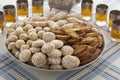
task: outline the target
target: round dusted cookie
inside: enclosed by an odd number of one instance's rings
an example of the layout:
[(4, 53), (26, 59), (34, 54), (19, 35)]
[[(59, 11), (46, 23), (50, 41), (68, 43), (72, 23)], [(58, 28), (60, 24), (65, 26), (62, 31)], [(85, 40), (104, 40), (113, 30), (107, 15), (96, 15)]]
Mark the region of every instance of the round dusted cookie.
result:
[(21, 51), (19, 55), (19, 60), (22, 62), (28, 62), (29, 61), (31, 57), (31, 53), (30, 50), (24, 49), (26, 50)]
[(34, 41), (38, 39), (38, 34), (35, 32), (30, 32), (29, 35), (29, 39)]
[(63, 47), (64, 43), (60, 40), (52, 40), (51, 44), (52, 42), (55, 46), (55, 48), (59, 48)]
[(40, 53), (36, 53), (32, 56), (31, 60), (34, 66), (39, 67), (41, 67), (47, 63), (46, 55), (42, 53), (38, 52)]
[(24, 33), (24, 31), (22, 27), (17, 27), (15, 31), (15, 34), (19, 36), (20, 34)]
[(41, 40), (43, 35), (45, 32), (45, 31), (38, 31), (38, 36)]
[(29, 29), (27, 33), (29, 34), (31, 32), (36, 32), (34, 33), (38, 32), (34, 29)]
[(26, 43), (25, 42), (25, 41), (20, 39), (16, 41), (16, 47), (19, 48)]
[(19, 38), (25, 41), (27, 41), (29, 38), (27, 34), (25, 33), (21, 34), (20, 34)]
[(14, 42), (10, 42), (8, 45), (8, 49), (11, 50), (15, 48), (16, 48), (16, 43)]
[(61, 61), (61, 58), (52, 58), (48, 57), (48, 62), (49, 60), (50, 64), (56, 64), (56, 65), (61, 63), (62, 59)]
[(35, 29), (37, 32), (42, 31), (42, 27), (35, 27)]
[(61, 51), (64, 56), (73, 54), (74, 50), (71, 46), (63, 46), (61, 49)]
[(56, 37), (54, 33), (50, 32), (45, 32), (42, 37), (42, 39), (46, 42), (51, 42), (53, 39), (54, 41)]
[(33, 41), (34, 40), (27, 40), (26, 44), (30, 46), (31, 48)]
[(30, 24), (26, 24), (23, 28), (23, 30), (28, 31), (29, 29), (33, 29), (33, 26)]
[(30, 47), (31, 46), (24, 44), (26, 45), (22, 45), (20, 48), (20, 51), (22, 51), (26, 49), (29, 49)]
[(32, 54), (33, 54), (37, 53), (41, 51), (41, 48), (31, 47), (30, 50)]
[(16, 35), (12, 34), (13, 35), (9, 35), (8, 38), (10, 42), (14, 42), (18, 40), (18, 37)]
[(20, 52), (18, 48), (17, 49), (16, 47), (12, 49), (12, 54), (15, 54), (16, 52)]
[(57, 49), (54, 49), (53, 51), (47, 54), (49, 57), (54, 58), (60, 58), (62, 55), (61, 51)]
[(14, 55), (18, 60), (19, 58), (19, 56), (20, 52), (18, 51), (17, 52), (16, 51)]
[(44, 45), (45, 43), (46, 42), (40, 39), (37, 40), (32, 43), (33, 48), (34, 47), (40, 47)]
[(43, 53), (47, 53), (51, 52), (55, 49), (55, 45), (51, 43), (46, 43), (42, 46), (41, 50)]
[(68, 56), (64, 56), (62, 60), (62, 64), (64, 68), (69, 69), (71, 69), (79, 66), (80, 64), (80, 59), (78, 57), (70, 55), (66, 55)]

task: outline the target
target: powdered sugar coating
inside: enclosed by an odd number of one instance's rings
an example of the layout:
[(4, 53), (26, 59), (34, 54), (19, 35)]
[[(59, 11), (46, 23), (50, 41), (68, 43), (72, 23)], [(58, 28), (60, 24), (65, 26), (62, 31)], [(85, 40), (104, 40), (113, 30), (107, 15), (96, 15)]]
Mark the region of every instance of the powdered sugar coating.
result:
[(54, 33), (50, 32), (45, 32), (42, 37), (42, 39), (46, 42), (51, 42), (53, 39), (54, 41), (56, 37)]
[(14, 42), (12, 42), (8, 44), (8, 49), (11, 50), (15, 48), (16, 48), (16, 43)]
[(26, 32), (29, 34), (31, 32), (36, 32), (34, 33), (38, 32), (34, 29), (30, 29)]
[(39, 48), (31, 47), (30, 50), (32, 54), (34, 54), (40, 52), (42, 50)]
[(55, 49), (55, 45), (51, 43), (46, 43), (42, 46), (41, 50), (43, 53), (47, 53), (51, 52)]
[(17, 27), (15, 31), (15, 34), (18, 35), (22, 34), (24, 32), (22, 28), (23, 27)]
[(35, 40), (39, 39), (38, 38), (38, 36), (36, 32), (30, 32), (29, 35), (29, 39), (34, 41)]
[(47, 54), (49, 57), (54, 58), (60, 58), (62, 54), (60, 50), (56, 49), (53, 50), (53, 51)]
[(23, 28), (23, 30), (28, 31), (29, 29), (33, 29), (33, 26), (30, 24), (26, 24)]
[(52, 58), (48, 57), (48, 61), (52, 64), (56, 64), (56, 65), (61, 63), (61, 58)]
[(31, 60), (34, 66), (39, 67), (40, 67), (46, 64), (47, 60), (46, 59), (46, 55), (42, 53), (38, 52), (40, 53), (36, 53), (33, 55)]
[(71, 69), (79, 66), (80, 62), (79, 58), (75, 56), (69, 55), (63, 57), (62, 62), (63, 67), (67, 69)]
[(50, 43), (53, 43), (55, 46), (55, 48), (60, 48), (65, 44), (60, 40), (54, 40)]
[(16, 47), (19, 48), (26, 43), (25, 42), (25, 41), (20, 39), (16, 41)]
[(31, 48), (33, 41), (34, 40), (27, 40), (26, 44), (30, 46)]
[(64, 56), (73, 54), (74, 50), (71, 46), (63, 46), (61, 49), (61, 51)]
[(20, 34), (19, 38), (25, 41), (29, 39), (28, 35), (25, 33), (21, 34)]
[(18, 37), (17, 36), (13, 34), (14, 35), (9, 35), (8, 38), (10, 42), (14, 42), (18, 40)]
[(34, 47), (42, 47), (45, 43), (46, 42), (40, 39), (35, 41), (32, 43), (33, 48)]
[(21, 51), (19, 55), (19, 59), (21, 62), (25, 62), (29, 61), (31, 57), (31, 53), (30, 50), (24, 49), (26, 50)]
[(38, 31), (38, 37), (42, 39), (43, 33), (44, 35), (45, 31)]
[(42, 31), (42, 27), (35, 27), (35, 29), (37, 32)]
[(15, 55), (14, 55), (18, 60), (20, 52), (19, 51), (15, 52)]
[(29, 49), (30, 48), (29, 45), (23, 45), (20, 47), (20, 51), (22, 51), (26, 49)]

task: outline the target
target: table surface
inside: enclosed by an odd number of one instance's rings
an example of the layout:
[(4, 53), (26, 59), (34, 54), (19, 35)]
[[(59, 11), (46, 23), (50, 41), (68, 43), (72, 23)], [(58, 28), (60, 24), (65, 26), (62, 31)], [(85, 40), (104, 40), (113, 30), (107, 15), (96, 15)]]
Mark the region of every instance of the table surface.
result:
[[(102, 28), (99, 28), (99, 29), (102, 33), (104, 37), (105, 41), (105, 48), (101, 56), (93, 63), (78, 70), (65, 72), (59, 73), (61, 72), (46, 72), (42, 71), (34, 70), (28, 67), (22, 65), (17, 62), (10, 57), (4, 43), (5, 43), (5, 32), (3, 32), (0, 36), (0, 71), (0, 80), (120, 80), (120, 43), (114, 42), (111, 41), (110, 36), (110, 32), (106, 30), (106, 27)], [(92, 21), (93, 25), (95, 21), (94, 19), (95, 9), (96, 5), (101, 3), (103, 4), (107, 4), (109, 7), (109, 11), (115, 9), (120, 10), (120, 5), (119, 7), (120, 0), (93, 0), (94, 1), (93, 12), (93, 16)], [(0, 10), (2, 10), (2, 6), (6, 5), (7, 4), (16, 4), (16, 0), (0, 0)], [(78, 4), (72, 8), (71, 13), (75, 12), (78, 13), (80, 12), (80, 3)], [(44, 12), (45, 14), (49, 12), (49, 7), (47, 1), (45, 1), (44, 4), (45, 11)], [(28, 8), (31, 10), (31, 7)], [(30, 3), (31, 0), (29, 0)]]

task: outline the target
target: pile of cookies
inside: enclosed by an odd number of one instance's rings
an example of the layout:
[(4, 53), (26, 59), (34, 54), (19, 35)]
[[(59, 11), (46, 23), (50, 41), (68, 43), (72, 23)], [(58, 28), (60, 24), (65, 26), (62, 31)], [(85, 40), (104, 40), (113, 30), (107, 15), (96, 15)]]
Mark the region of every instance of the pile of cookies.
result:
[(29, 19), (26, 19), (22, 21), (17, 22), (11, 25), (11, 26), (8, 30), (6, 42), (7, 47), (10, 52), (20, 61), (33, 66), (42, 68), (55, 70), (70, 69), (75, 68), (88, 63), (92, 61), (98, 57), (102, 50), (104, 44), (102, 35), (88, 22), (82, 19), (81, 15), (76, 13), (69, 14), (65, 12), (55, 13), (57, 12), (52, 11), (46, 16), (41, 17), (39, 16), (33, 17)]

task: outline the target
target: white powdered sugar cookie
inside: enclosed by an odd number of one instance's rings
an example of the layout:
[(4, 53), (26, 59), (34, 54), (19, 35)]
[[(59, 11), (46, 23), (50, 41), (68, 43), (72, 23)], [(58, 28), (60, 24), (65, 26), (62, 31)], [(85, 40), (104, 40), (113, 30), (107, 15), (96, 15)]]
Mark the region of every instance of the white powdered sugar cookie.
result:
[(67, 69), (71, 69), (79, 66), (80, 62), (79, 58), (75, 56), (69, 55), (63, 57), (62, 62), (63, 67)]

